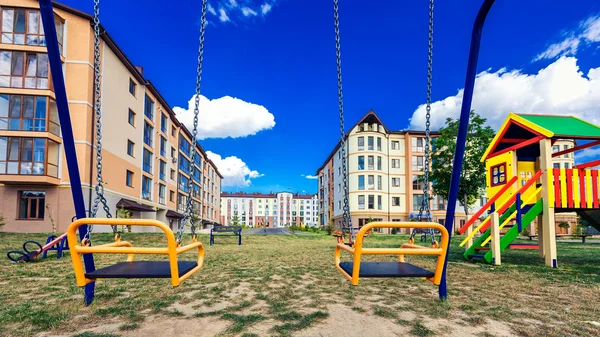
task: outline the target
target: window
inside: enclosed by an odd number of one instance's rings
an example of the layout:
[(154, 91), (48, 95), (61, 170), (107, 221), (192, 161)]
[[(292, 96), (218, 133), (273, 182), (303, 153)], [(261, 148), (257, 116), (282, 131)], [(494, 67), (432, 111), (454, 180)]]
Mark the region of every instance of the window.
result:
[(166, 203), (165, 197), (166, 189), (165, 185), (161, 184), (159, 184), (159, 203), (163, 205), (167, 204)]
[(412, 171), (424, 171), (424, 157), (422, 156), (412, 156)]
[(440, 196), (437, 195), (433, 196), (433, 201), (432, 210), (437, 210), (442, 211), (446, 209), (446, 205), (445, 200)]
[(341, 167), (338, 167), (338, 176), (341, 176)]
[(377, 151), (382, 151), (382, 141), (381, 137), (378, 137), (377, 140)]
[(565, 163), (564, 164), (565, 169), (570, 169), (570, 163), (567, 162)]
[(413, 211), (419, 211), (421, 206), (423, 202), (423, 194), (413, 194)]
[(392, 159), (392, 168), (400, 168), (400, 160), (398, 159)]
[[(341, 201), (338, 201), (338, 209), (341, 209)], [(303, 214), (302, 210), (300, 213), (301, 217)]]
[[(45, 46), (46, 44), (42, 22), (40, 17), (39, 10), (29, 9), (23, 9), (3, 8), (2, 13), (2, 25), (1, 27), (2, 39), (1, 43), (40, 46)], [(64, 23), (55, 15), (55, 25), (57, 33), (59, 51), (62, 55)]]
[(179, 169), (183, 172), (188, 175), (190, 174), (190, 161), (186, 158), (182, 156), (179, 159)]
[(368, 198), (368, 209), (374, 209), (374, 195), (369, 195)]
[(400, 185), (400, 178), (392, 178), (392, 187), (399, 187)]
[(400, 206), (400, 197), (392, 197), (392, 206)]
[(58, 177), (58, 164), (60, 149), (59, 143), (41, 138), (0, 137), (0, 174), (40, 175), (46, 175), (54, 177)]
[(144, 124), (144, 143), (151, 147), (152, 147), (153, 141), (153, 128), (149, 123), (145, 121)]
[(375, 186), (374, 185), (374, 175), (369, 175), (368, 178), (368, 190), (374, 190)]
[(358, 156), (358, 170), (364, 170), (364, 156)]
[(178, 181), (179, 187), (179, 189), (187, 193), (189, 193), (189, 182), (190, 182), (189, 178), (188, 178), (181, 174), (179, 174), (178, 177), (179, 183)]
[(134, 157), (134, 143), (130, 140), (128, 138), (127, 143), (127, 154), (132, 157)]
[(170, 171), (170, 178), (171, 180), (175, 180), (175, 171), (176, 170), (172, 169)]
[(60, 136), (60, 129), (58, 119), (58, 114), (55, 101), (41, 96), (2, 95), (0, 95), (0, 130), (29, 131), (47, 131)]
[(191, 145), (189, 141), (187, 141), (184, 137), (180, 138), (180, 143), (179, 150), (183, 153), (189, 157), (190, 157), (190, 151)]
[(151, 191), (152, 187), (152, 179), (149, 178), (145, 176), (143, 176), (142, 181), (142, 197), (143, 199), (151, 201), (152, 197)]
[(128, 111), (128, 120), (129, 124), (135, 127), (135, 112), (133, 112), (130, 108)]
[(382, 158), (383, 157), (379, 156), (377, 158), (377, 170), (381, 171), (382, 169)]
[(12, 51), (0, 51), (0, 87), (24, 88), (35, 89), (49, 89), (49, 81), (48, 79), (49, 67), (47, 54), (41, 54)]
[(373, 136), (369, 136), (368, 139), (368, 150), (370, 151), (374, 150), (374, 138)]
[(339, 183), (338, 186), (337, 192), (341, 192), (341, 183)]
[(368, 156), (368, 169), (370, 170), (374, 170), (374, 156)]
[(365, 196), (363, 195), (359, 195), (358, 198), (358, 209), (365, 209)]
[(364, 175), (359, 175), (358, 178), (358, 189), (360, 190), (364, 190), (365, 186), (365, 182)]
[(167, 144), (166, 146), (167, 141), (165, 137), (161, 135), (160, 138), (160, 155), (164, 157), (166, 157), (166, 150)]
[(126, 170), (126, 185), (130, 187), (133, 187), (133, 172), (128, 170)]
[(144, 112), (145, 116), (149, 118), (151, 120), (153, 120), (154, 108), (154, 103), (148, 95), (145, 96), (144, 107)]
[(417, 175), (419, 176), (413, 176), (412, 186), (413, 190), (423, 190), (424, 187), (423, 176)]
[(169, 192), (169, 200), (170, 202), (174, 202), (174, 198), (175, 192), (171, 190)]
[(491, 187), (496, 186), (504, 184), (506, 181), (506, 163), (501, 163), (501, 164), (493, 166), (490, 168), (491, 176), (490, 174), (491, 180)]
[(26, 220), (44, 220), (45, 198), (45, 192), (37, 191), (20, 191), (19, 210), (19, 219)]
[(400, 149), (399, 142), (400, 141), (392, 141), (391, 144), (392, 150), (398, 150)]
[(552, 153), (555, 153), (560, 151), (560, 146), (558, 145), (554, 145), (552, 148)]
[(163, 114), (161, 114), (161, 131), (166, 134), (167, 130), (167, 126), (168, 120), (167, 116)]
[(175, 158), (175, 148), (173, 147), (171, 147), (171, 157), (174, 158)]
[[(565, 151), (569, 149), (569, 145), (563, 145), (563, 150), (565, 150)], [(566, 155), (565, 153), (563, 157), (565, 158), (569, 158), (570, 157), (570, 153), (567, 153)]]
[(364, 149), (364, 137), (360, 136), (362, 137), (358, 137), (358, 151), (363, 151)]
[(382, 177), (383, 176), (379, 175), (377, 177), (377, 188), (378, 190), (382, 190)]
[(153, 157), (151, 152), (146, 149), (144, 149), (143, 152), (143, 170), (148, 173), (152, 174), (152, 161)]
[(176, 135), (176, 129), (174, 125), (172, 125), (171, 130), (171, 136), (175, 137)]
[(136, 94), (136, 83), (130, 77), (129, 82), (129, 90), (130, 94), (132, 94), (135, 98)]
[(166, 181), (166, 162), (162, 160), (159, 160), (159, 179), (165, 181)]
[(424, 152), (423, 143), (424, 145), (424, 138), (418, 137), (413, 137), (412, 140), (412, 152), (416, 152), (420, 153)]
[(377, 197), (377, 209), (380, 210), (382, 209), (382, 197), (383, 196), (379, 195)]

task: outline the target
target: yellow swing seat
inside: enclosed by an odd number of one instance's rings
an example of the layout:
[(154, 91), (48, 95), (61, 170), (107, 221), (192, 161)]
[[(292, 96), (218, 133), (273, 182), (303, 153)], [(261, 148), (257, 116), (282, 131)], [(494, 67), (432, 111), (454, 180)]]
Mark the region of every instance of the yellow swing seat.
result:
[[(155, 220), (139, 219), (83, 218), (72, 223), (67, 230), (67, 236), (77, 283), (81, 287), (98, 279), (111, 278), (171, 278), (171, 284), (175, 287), (203, 267), (204, 256), (204, 246), (194, 238), (194, 242), (185, 246), (179, 246), (171, 229), (165, 223)], [(167, 248), (133, 247), (131, 243), (116, 238), (116, 242), (101, 245), (93, 246), (80, 242), (77, 237), (77, 228), (83, 225), (151, 226), (158, 227), (164, 231), (167, 239)], [(128, 254), (126, 261), (87, 273), (85, 273), (82, 263), (82, 254)], [(134, 261), (134, 254), (147, 254), (168, 255), (169, 261)], [(198, 252), (197, 261), (178, 261), (178, 255), (197, 248)]]
[[(356, 240), (353, 246), (349, 246), (342, 243), (337, 244), (334, 254), (335, 263), (338, 270), (350, 281), (352, 285), (358, 285), (358, 282), (361, 277), (397, 278), (402, 277), (419, 277), (424, 278), (437, 285), (440, 284), (445, 258), (447, 253), (448, 241), (448, 233), (445, 227), (440, 224), (431, 222), (371, 222), (362, 227), (357, 233)], [(363, 248), (363, 240), (366, 233), (375, 228), (431, 228), (439, 230), (441, 234), (441, 241), (438, 248), (433, 248), (425, 247), (408, 243), (404, 244), (399, 248)], [(437, 261), (435, 271), (430, 271), (406, 262), (403, 255), (428, 255), (437, 256)], [(398, 255), (398, 262), (361, 262), (362, 255)], [(341, 251), (343, 250), (353, 255), (353, 261), (349, 262), (341, 262)]]

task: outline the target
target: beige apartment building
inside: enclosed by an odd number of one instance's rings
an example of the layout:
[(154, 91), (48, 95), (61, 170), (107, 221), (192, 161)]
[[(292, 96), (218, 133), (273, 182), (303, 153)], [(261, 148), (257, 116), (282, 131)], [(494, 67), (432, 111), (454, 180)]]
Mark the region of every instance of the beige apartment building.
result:
[(292, 225), (313, 227), (317, 227), (319, 223), (318, 195), (284, 192), (272, 193), (261, 193), (223, 192), (221, 195), (221, 223), (225, 225), (232, 225), (232, 220), (237, 216), (239, 225), (244, 225), (250, 227), (283, 227)]
[[(369, 112), (355, 124), (346, 135), (346, 146), (350, 213), (352, 218), (353, 227), (358, 228), (362, 227), (367, 219), (372, 218), (379, 221), (408, 221), (418, 213), (423, 199), (423, 185), (419, 178), (423, 175), (425, 135), (425, 131), (390, 131), (373, 111)], [(341, 148), (339, 142), (317, 172), (319, 185), (320, 224), (324, 226), (340, 226), (343, 210), (343, 181)], [(433, 221), (444, 224), (445, 219), (446, 200), (434, 195), (430, 205)], [(464, 210), (457, 208), (456, 218), (457, 226), (464, 222)], [(436, 133), (432, 132), (430, 137), (436, 137)]]
[[(177, 229), (188, 197), (192, 197), (195, 214), (205, 223), (218, 223), (220, 218), (220, 197), (222, 176), (199, 143), (191, 141), (191, 132), (177, 120), (171, 108), (152, 83), (144, 77), (143, 68), (134, 66), (106, 31), (101, 34), (101, 46), (103, 133), (103, 172), (105, 193), (113, 218), (120, 207), (129, 210), (133, 218), (158, 219)], [(43, 31), (36, 0), (4, 0), (0, 6), (1, 15), (0, 72), (0, 211), (7, 223), (0, 230), (14, 232), (36, 232), (65, 231), (74, 214), (69, 177), (66, 165)], [(85, 202), (88, 210), (94, 199), (93, 186), (95, 182), (95, 121), (93, 113), (94, 90), (93, 53), (94, 34), (91, 15), (58, 3), (54, 3), (56, 27), (62, 53), (63, 69)], [(196, 146), (198, 154), (194, 163), (190, 162), (191, 146)], [(193, 182), (193, 190), (187, 190), (190, 178)], [(190, 175), (192, 163), (196, 168), (194, 176)], [(106, 216), (101, 207), (97, 217)]]

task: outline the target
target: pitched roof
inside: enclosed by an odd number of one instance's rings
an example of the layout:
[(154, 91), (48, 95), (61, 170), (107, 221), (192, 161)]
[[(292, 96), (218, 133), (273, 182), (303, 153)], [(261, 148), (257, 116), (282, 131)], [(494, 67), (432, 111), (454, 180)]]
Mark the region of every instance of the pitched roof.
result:
[(573, 116), (518, 114), (510, 113), (489, 145), (481, 159), (483, 161), (508, 151), (515, 150), (529, 152), (533, 154), (540, 151), (536, 148), (538, 142), (542, 139), (593, 139), (600, 140), (600, 127)]
[(600, 127), (573, 116), (545, 115), (531, 115), (519, 114), (518, 116), (543, 128), (553, 133), (554, 137), (569, 138), (600, 138)]

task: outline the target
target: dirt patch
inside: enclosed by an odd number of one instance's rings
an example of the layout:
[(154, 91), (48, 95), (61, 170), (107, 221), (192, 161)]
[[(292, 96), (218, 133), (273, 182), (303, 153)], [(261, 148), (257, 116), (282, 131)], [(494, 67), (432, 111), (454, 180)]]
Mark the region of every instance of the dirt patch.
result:
[(123, 337), (169, 336), (188, 337), (212, 337), (218, 335), (228, 327), (229, 322), (220, 320), (216, 318), (207, 317), (203, 318), (176, 318), (161, 316), (156, 316), (148, 319), (140, 325), (138, 329), (132, 331), (120, 332), (119, 335)]

